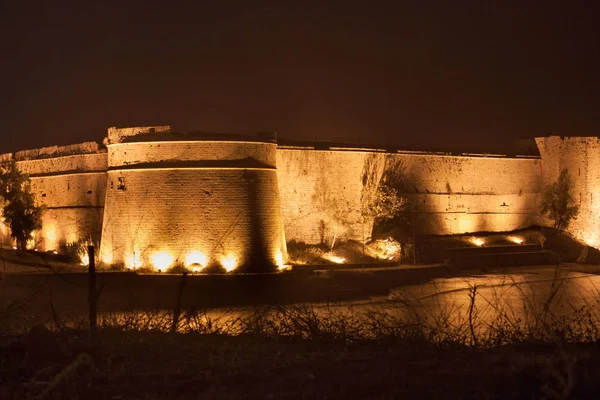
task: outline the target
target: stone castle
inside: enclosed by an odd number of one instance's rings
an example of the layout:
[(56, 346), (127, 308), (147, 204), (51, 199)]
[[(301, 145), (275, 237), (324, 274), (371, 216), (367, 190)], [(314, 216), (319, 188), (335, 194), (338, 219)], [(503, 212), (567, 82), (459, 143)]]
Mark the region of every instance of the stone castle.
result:
[[(131, 267), (146, 265), (161, 269), (177, 264), (221, 265), (227, 270), (283, 265), (286, 258), (286, 242), (329, 243), (335, 238), (361, 240), (365, 226), (361, 211), (364, 195), (387, 179), (395, 179), (395, 186), (408, 201), (406, 210), (409, 220), (421, 234), (455, 234), (486, 231), (509, 231), (547, 222), (538, 213), (543, 186), (556, 180), (562, 168), (568, 168), (574, 184), (574, 194), (580, 206), (580, 216), (570, 227), (571, 233), (592, 246), (600, 245), (598, 221), (600, 214), (600, 141), (595, 137), (545, 137), (535, 139), (541, 156), (512, 156), (489, 154), (460, 154), (333, 146), (280, 145), (273, 134), (250, 136), (175, 133), (167, 126), (109, 128), (107, 136), (102, 143), (91, 142), (67, 146), (56, 146), (1, 155), (0, 160), (15, 159), (19, 169), (29, 175), (38, 201), (45, 206), (42, 229), (35, 236), (35, 247), (43, 252), (57, 249), (60, 244), (88, 240), (101, 243), (100, 257), (103, 262)], [(3, 237), (8, 238), (7, 228), (1, 226)], [(369, 236), (374, 221), (367, 221)]]

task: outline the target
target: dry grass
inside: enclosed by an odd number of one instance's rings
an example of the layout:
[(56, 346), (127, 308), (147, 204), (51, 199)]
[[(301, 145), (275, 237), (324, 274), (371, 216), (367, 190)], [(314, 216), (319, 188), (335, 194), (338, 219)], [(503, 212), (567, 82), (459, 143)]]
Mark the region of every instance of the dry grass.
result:
[(371, 263), (392, 262), (396, 262), (400, 261), (401, 249), (401, 244), (390, 237), (386, 238), (368, 241), (365, 245), (356, 241), (339, 241), (335, 242), (333, 247), (324, 244), (318, 245), (310, 245), (303, 243), (294, 242), (288, 243), (288, 251), (289, 263), (295, 265), (350, 264)]
[[(600, 354), (594, 345), (577, 346), (561, 342), (542, 344), (530, 343), (488, 348), (459, 345), (462, 340), (441, 341), (436, 344), (428, 341), (428, 333), (413, 325), (392, 326), (375, 318), (371, 322), (376, 333), (371, 340), (364, 340), (357, 321), (348, 321), (341, 315), (323, 321), (309, 309), (302, 307), (286, 311), (286, 319), (279, 330), (293, 329), (298, 334), (276, 337), (271, 327), (257, 315), (241, 324), (232, 315), (223, 315), (189, 333), (174, 336), (144, 319), (113, 325), (106, 324), (99, 330), (99, 343), (91, 348), (87, 343), (87, 331), (68, 329), (53, 332), (38, 330), (3, 348), (0, 364), (0, 398), (13, 399), (57, 398), (72, 399), (115, 399), (180, 398), (200, 399), (263, 398), (401, 398), (418, 396), (422, 398), (589, 398), (600, 388), (597, 377), (600, 373)], [(234, 328), (245, 330), (233, 336), (223, 333)], [(168, 315), (163, 318), (164, 328), (169, 326)]]
[[(175, 334), (171, 333), (175, 311), (165, 309), (102, 314), (99, 318), (98, 342), (93, 345), (88, 341), (86, 321), (82, 317), (52, 314), (43, 326), (28, 327), (26, 320), (12, 325), (12, 337), (4, 337), (0, 349), (0, 398), (87, 398), (378, 398), (424, 397), (429, 398), (589, 398), (600, 389), (600, 353), (596, 345), (600, 339), (600, 303), (570, 304), (561, 291), (566, 281), (557, 273), (550, 290), (542, 300), (506, 275), (507, 284), (485, 292), (474, 283), (464, 295), (465, 301), (450, 301), (434, 296), (414, 299), (399, 291), (384, 305), (299, 304), (244, 308), (179, 310)], [(508, 301), (508, 288), (521, 297), (520, 307)], [(10, 314), (15, 317), (19, 307), (14, 304)]]

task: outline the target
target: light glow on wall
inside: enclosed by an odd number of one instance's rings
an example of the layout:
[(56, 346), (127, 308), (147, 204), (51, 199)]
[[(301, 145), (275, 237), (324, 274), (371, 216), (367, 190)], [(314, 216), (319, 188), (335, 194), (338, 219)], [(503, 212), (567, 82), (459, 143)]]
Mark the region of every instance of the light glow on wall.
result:
[(150, 260), (152, 266), (160, 272), (164, 271), (172, 265), (174, 261), (174, 257), (167, 251), (160, 251), (151, 255)]
[(470, 214), (458, 214), (456, 219), (450, 228), (458, 232), (476, 232), (480, 230), (480, 224), (482, 223), (480, 215)]
[(323, 254), (322, 257), (329, 261), (330, 261), (337, 264), (342, 264), (346, 262), (346, 259), (343, 257), (337, 256), (330, 252)]
[(65, 239), (67, 243), (74, 243), (78, 242), (78, 238), (76, 233), (75, 232), (71, 232), (65, 235)]
[(228, 256), (221, 258), (221, 264), (225, 269), (228, 273), (236, 269), (237, 265), (237, 261), (236, 259), (233, 255), (229, 254)]
[(593, 233), (586, 233), (582, 235), (581, 240), (586, 244), (591, 247), (595, 248), (599, 248), (600, 246), (600, 240), (598, 240), (598, 235), (597, 235)]
[(135, 251), (128, 256), (127, 255), (126, 262), (126, 268), (129, 269), (134, 269), (142, 267), (143, 263), (142, 262), (141, 254), (138, 248)]
[[(194, 273), (196, 269), (200, 270), (206, 266), (208, 262), (208, 257), (203, 252), (196, 250), (192, 250), (186, 254), (185, 259), (185, 266), (189, 268), (193, 266)], [(202, 268), (198, 268), (199, 265)]]
[(275, 256), (276, 264), (279, 270), (283, 270), (287, 268), (286, 267), (285, 264), (284, 266), (283, 255), (281, 251), (282, 250), (278, 250)]
[(44, 231), (45, 240), (45, 244), (46, 250), (55, 249), (57, 248), (57, 237), (56, 226), (53, 224), (48, 224)]
[(80, 264), (83, 266), (89, 266), (90, 261), (88, 252), (87, 251), (87, 247), (78, 252), (78, 256), (80, 260)]
[(104, 250), (100, 257), (101, 261), (105, 264), (108, 265), (112, 264), (113, 260), (113, 257), (112, 252), (107, 249), (105, 250)]
[(524, 243), (524, 239), (522, 237), (516, 236), (508, 236), (508, 240), (516, 244), (522, 245), (520, 244)]
[(485, 244), (485, 240), (482, 238), (477, 237), (473, 237), (469, 239), (470, 242), (476, 246), (481, 247)]

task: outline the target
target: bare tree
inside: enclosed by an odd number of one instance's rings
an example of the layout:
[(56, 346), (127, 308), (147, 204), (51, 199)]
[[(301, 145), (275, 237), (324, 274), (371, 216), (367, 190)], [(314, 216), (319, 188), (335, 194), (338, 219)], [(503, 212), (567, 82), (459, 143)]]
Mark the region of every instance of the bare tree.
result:
[(385, 182), (381, 182), (374, 191), (363, 193), (361, 213), (363, 229), (362, 240), (362, 263), (364, 268), (365, 241), (366, 243), (365, 232), (365, 225), (367, 220), (371, 219), (374, 223), (381, 223), (393, 219), (401, 214), (407, 202), (406, 198), (400, 196), (397, 190)]
[(371, 195), (364, 198), (362, 206), (362, 213), (363, 219), (372, 218), (375, 223), (380, 223), (394, 218), (402, 212), (407, 201), (406, 198), (400, 196), (397, 190), (383, 181)]
[(541, 213), (547, 215), (553, 222), (553, 227), (558, 230), (566, 230), (569, 224), (572, 220), (577, 218), (579, 211), (579, 207), (574, 205), (575, 201), (571, 195), (572, 183), (567, 169), (563, 169), (560, 174), (558, 181), (547, 186), (544, 191), (541, 204)]

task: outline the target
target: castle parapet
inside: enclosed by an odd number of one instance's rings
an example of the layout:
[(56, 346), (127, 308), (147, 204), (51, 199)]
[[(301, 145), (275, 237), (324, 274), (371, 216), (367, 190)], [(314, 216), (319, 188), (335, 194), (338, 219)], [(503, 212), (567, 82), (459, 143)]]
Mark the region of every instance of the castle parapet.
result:
[(127, 138), (139, 135), (147, 134), (164, 133), (171, 133), (171, 127), (167, 125), (165, 126), (156, 126), (134, 127), (121, 128), (113, 127), (108, 128), (108, 140), (109, 144), (120, 143)]
[(85, 142), (83, 143), (61, 146), (52, 146), (35, 149), (20, 151), (14, 153), (14, 159), (17, 161), (23, 161), (41, 159), (53, 158), (65, 156), (88, 154), (95, 154), (104, 153), (107, 151), (98, 142)]

